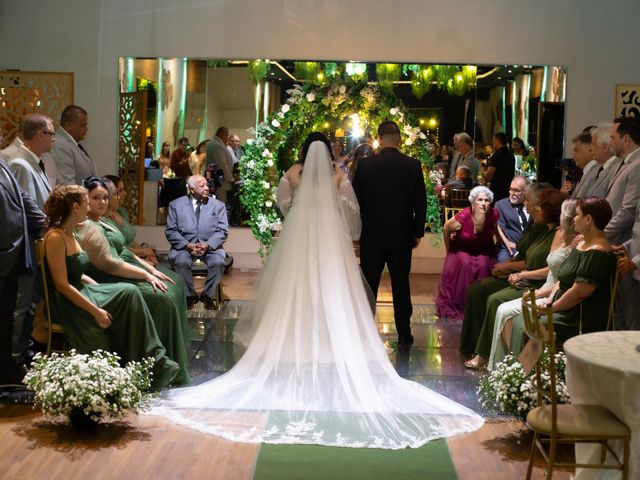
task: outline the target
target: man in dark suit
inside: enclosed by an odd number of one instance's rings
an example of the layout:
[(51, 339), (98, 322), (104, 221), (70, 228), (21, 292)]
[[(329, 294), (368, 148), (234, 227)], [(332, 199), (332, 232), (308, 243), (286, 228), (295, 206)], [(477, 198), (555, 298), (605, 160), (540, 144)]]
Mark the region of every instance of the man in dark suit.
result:
[(362, 220), (362, 232), (360, 242), (361, 268), (375, 299), (384, 265), (388, 266), (391, 279), (395, 321), (398, 334), (399, 349), (408, 349), (413, 343), (413, 337), (411, 333), (410, 320), (413, 311), (411, 302), (409, 276), (411, 267), (412, 249), (417, 247), (424, 234), (426, 214), (426, 196), (424, 179), (420, 162), (399, 152), (398, 148), (401, 139), (399, 127), (394, 121), (384, 121), (378, 129), (380, 152), (372, 157), (361, 159), (352, 185), (360, 204)]
[(0, 229), (3, 233), (0, 239), (0, 384), (19, 384), (22, 380), (24, 373), (14, 362), (11, 354), (12, 350), (12, 338), (15, 306), (16, 302), (19, 275), (34, 271), (35, 260), (31, 255), (29, 238), (38, 238), (45, 223), (46, 218), (37, 206), (34, 200), (20, 188), (4, 160), (0, 157)]
[(193, 175), (188, 180), (189, 195), (181, 197), (171, 202), (169, 206), (165, 235), (171, 246), (169, 254), (169, 259), (176, 272), (184, 278), (188, 307), (193, 306), (198, 300), (194, 286), (192, 272), (192, 264), (194, 260), (199, 259), (206, 263), (208, 270), (204, 290), (200, 298), (208, 309), (214, 308), (213, 297), (224, 272), (225, 262), (225, 253), (222, 247), (228, 235), (228, 226), (225, 205), (214, 198), (210, 198), (207, 180), (199, 175)]

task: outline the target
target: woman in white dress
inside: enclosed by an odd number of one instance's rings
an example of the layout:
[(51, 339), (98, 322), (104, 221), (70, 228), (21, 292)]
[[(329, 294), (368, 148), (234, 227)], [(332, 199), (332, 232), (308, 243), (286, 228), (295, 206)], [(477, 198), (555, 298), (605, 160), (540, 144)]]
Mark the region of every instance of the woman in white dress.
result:
[(483, 423), (482, 418), (470, 410), (416, 383), (400, 378), (390, 363), (378, 333), (352, 244), (360, 232), (359, 207), (350, 183), (332, 168), (329, 143), (322, 134), (312, 134), (305, 144), (303, 159), (297, 175), (300, 184), (290, 189), (293, 199), (281, 233), (262, 275), (250, 325), (243, 328), (239, 322), (233, 336), (237, 340), (244, 335), (249, 340), (246, 352), (234, 367), (222, 376), (197, 386), (167, 391), (153, 410), (178, 423), (235, 441), (307, 444), (395, 449), (420, 446), (433, 439), (456, 435), (478, 429)]

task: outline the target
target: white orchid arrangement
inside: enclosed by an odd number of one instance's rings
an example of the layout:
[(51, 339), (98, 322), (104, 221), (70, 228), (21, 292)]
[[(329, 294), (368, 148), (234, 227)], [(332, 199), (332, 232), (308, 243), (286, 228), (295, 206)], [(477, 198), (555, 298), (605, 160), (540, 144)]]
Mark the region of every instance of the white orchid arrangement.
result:
[[(506, 414), (525, 419), (529, 411), (537, 406), (537, 392), (534, 386), (535, 376), (535, 370), (526, 376), (524, 370), (517, 357), (512, 355), (507, 355), (503, 361), (496, 365), (494, 369), (483, 376), (480, 381), (477, 391), (483, 407), (493, 409)], [(566, 357), (563, 352), (555, 353), (556, 375), (556, 387), (558, 403), (569, 403), (569, 396), (565, 379)], [(548, 373), (542, 373), (541, 378), (544, 388), (548, 390), (550, 386), (550, 378)], [(548, 348), (544, 350), (542, 360), (543, 364), (548, 364), (549, 358)]]
[(120, 359), (117, 354), (99, 350), (89, 354), (79, 354), (74, 350), (64, 354), (54, 353), (48, 356), (38, 354), (34, 357), (31, 369), (25, 377), (24, 382), (35, 393), (34, 408), (39, 406), (45, 416), (51, 418), (68, 417), (75, 411), (80, 410), (94, 421), (107, 417), (120, 418), (128, 411), (136, 412), (146, 410), (149, 406), (152, 396), (149, 392), (151, 384), (153, 359), (148, 358), (140, 362), (129, 362), (122, 368), (119, 363)]

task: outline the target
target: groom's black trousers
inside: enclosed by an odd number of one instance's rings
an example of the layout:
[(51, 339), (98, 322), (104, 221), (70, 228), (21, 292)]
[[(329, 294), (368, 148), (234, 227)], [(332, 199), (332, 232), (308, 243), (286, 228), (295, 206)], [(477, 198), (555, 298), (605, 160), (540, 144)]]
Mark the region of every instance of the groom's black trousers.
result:
[(386, 263), (390, 274), (393, 302), (395, 323), (399, 338), (407, 338), (411, 334), (410, 325), (410, 319), (413, 311), (410, 292), (409, 273), (411, 269), (412, 249), (395, 249), (391, 250), (375, 248), (366, 248), (360, 247), (360, 259), (361, 269), (365, 278), (371, 289), (375, 299), (377, 294), (382, 273)]

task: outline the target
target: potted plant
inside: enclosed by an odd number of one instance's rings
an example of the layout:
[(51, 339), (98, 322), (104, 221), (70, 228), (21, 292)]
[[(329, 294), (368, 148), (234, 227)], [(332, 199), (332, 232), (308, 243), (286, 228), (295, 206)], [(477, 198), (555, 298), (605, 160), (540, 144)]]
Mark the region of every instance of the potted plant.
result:
[(140, 362), (129, 362), (123, 367), (117, 354), (99, 350), (89, 354), (78, 354), (74, 349), (67, 353), (54, 353), (48, 356), (38, 354), (34, 357), (31, 369), (25, 377), (24, 382), (35, 393), (34, 408), (40, 407), (45, 417), (54, 419), (64, 417), (76, 428), (89, 428), (94, 426), (102, 419), (107, 417), (120, 418), (128, 411), (138, 412), (148, 408), (152, 396), (149, 392), (151, 381), (153, 360), (148, 358)]

